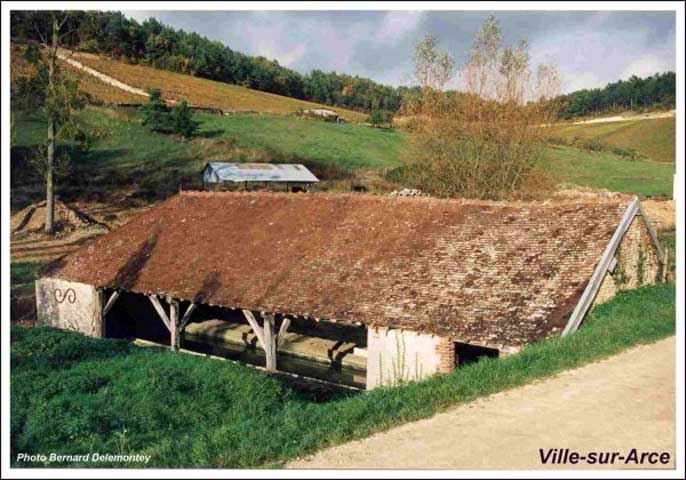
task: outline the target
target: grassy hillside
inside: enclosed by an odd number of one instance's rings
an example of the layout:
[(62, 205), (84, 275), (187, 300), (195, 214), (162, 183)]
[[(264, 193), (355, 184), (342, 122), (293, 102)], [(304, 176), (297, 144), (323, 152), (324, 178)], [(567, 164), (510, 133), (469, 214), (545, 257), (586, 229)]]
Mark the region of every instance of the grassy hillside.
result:
[[(76, 53), (72, 58), (81, 63), (127, 84), (145, 90), (159, 87), (164, 98), (170, 100), (186, 100), (193, 105), (203, 106), (238, 112), (259, 112), (277, 114), (289, 114), (303, 109), (324, 108), (333, 110), (349, 121), (361, 122), (367, 118), (367, 114), (351, 110), (323, 105), (250, 89), (243, 87), (153, 68), (141, 65), (133, 65), (103, 58), (90, 54)], [(85, 92), (96, 102), (109, 103), (138, 103), (147, 101), (146, 97), (130, 93), (109, 85), (69, 64), (60, 61), (60, 65), (66, 70), (71, 77), (79, 79), (81, 88)], [(31, 72), (32, 68), (23, 58), (24, 45), (12, 44), (11, 51), (11, 75), (13, 80)]]
[[(339, 170), (366, 168), (391, 168), (400, 165), (407, 134), (400, 131), (374, 129), (358, 124), (336, 124), (285, 116), (247, 114), (230, 116), (198, 115), (200, 130), (198, 138), (188, 141), (171, 136), (149, 132), (142, 127), (135, 112), (99, 107), (89, 107), (80, 115), (93, 137), (89, 150), (83, 150), (74, 145), (63, 147), (71, 158), (72, 172), (68, 181), (62, 183), (61, 192), (77, 194), (82, 197), (98, 191), (134, 187), (162, 196), (175, 192), (181, 178), (195, 179), (206, 160), (304, 162), (327, 177), (332, 166)], [(644, 195), (670, 195), (672, 184), (673, 164), (630, 159), (607, 152), (591, 152), (569, 147), (554, 146), (549, 149), (545, 162), (561, 182)], [(44, 141), (46, 126), (37, 116), (17, 115), (15, 145), (12, 152), (13, 186), (34, 185), (34, 198), (39, 198), (43, 182), (25, 176), (28, 171), (22, 159), (26, 148)]]
[[(234, 115), (230, 116), (198, 115), (200, 130), (197, 138), (187, 141), (177, 137), (150, 132), (142, 126), (135, 111), (90, 106), (80, 114), (81, 123), (90, 131), (92, 139), (89, 148), (85, 150), (75, 144), (61, 143), (60, 151), (69, 156), (71, 167), (69, 178), (60, 182), (59, 192), (65, 199), (99, 197), (99, 192), (114, 192), (125, 189), (141, 190), (144, 195), (160, 198), (177, 191), (180, 180), (197, 182), (201, 169), (208, 160), (304, 163), (324, 180), (335, 180), (350, 169), (398, 166), (398, 154), (405, 140), (403, 133), (370, 128), (357, 123), (339, 124), (274, 115)], [(12, 154), (13, 206), (21, 207), (41, 197), (43, 182), (33, 174), (25, 159), (29, 148), (44, 142), (47, 126), (39, 116), (18, 114), (15, 120), (15, 136)]]
[(249, 114), (231, 116), (199, 115), (195, 117), (201, 121), (201, 135), (211, 139), (229, 141), (243, 148), (254, 149), (266, 148), (322, 162), (333, 162), (344, 168), (366, 168), (395, 167), (399, 165), (399, 158), (406, 139), (406, 134), (398, 131), (372, 128), (356, 124), (337, 124), (315, 120), (309, 120), (282, 116)]
[[(241, 365), (189, 355), (155, 351), (133, 346), (122, 340), (103, 340), (46, 328), (11, 328), (11, 458), (19, 452), (33, 453), (56, 452), (75, 455), (91, 452), (150, 455), (150, 463), (122, 464), (110, 461), (96, 466), (184, 468), (246, 467), (272, 465), (414, 420), (429, 417), (440, 411), (493, 393), (517, 387), (608, 356), (637, 344), (648, 343), (675, 333), (675, 292), (674, 285), (665, 284), (619, 294), (614, 300), (595, 309), (576, 334), (544, 340), (526, 348), (518, 354), (502, 359), (486, 359), (447, 374), (396, 388), (386, 388), (325, 403), (314, 403), (272, 378)], [(94, 466), (74, 461), (49, 466)], [(40, 463), (20, 463), (14, 465), (38, 467)]]
[(648, 196), (671, 196), (673, 181), (674, 165), (669, 163), (638, 160), (630, 160), (625, 157), (606, 152), (599, 152), (587, 151), (569, 147), (555, 146), (547, 149), (545, 164), (560, 181), (577, 185), (626, 193), (631, 193)]
[(77, 54), (73, 58), (81, 63), (127, 84), (145, 90), (156, 88), (160, 89), (164, 99), (178, 100), (186, 99), (190, 104), (218, 108), (224, 110), (258, 112), (277, 114), (289, 114), (303, 109), (326, 108), (337, 112), (349, 121), (362, 121), (368, 118), (366, 114), (354, 111), (323, 105), (250, 89), (243, 87), (153, 68), (141, 65), (132, 65), (88, 54)]
[[(137, 103), (147, 101), (147, 98), (142, 96), (133, 94), (107, 84), (92, 76), (64, 62), (59, 61), (59, 65), (66, 72), (69, 77), (79, 80), (80, 89), (88, 95), (94, 103)], [(10, 67), (11, 81), (14, 82), (20, 78), (33, 74), (34, 68), (23, 57), (24, 47), (16, 44), (11, 44), (11, 63)]]
[(552, 127), (554, 135), (567, 141), (571, 141), (575, 139), (594, 140), (607, 147), (617, 147), (627, 150), (633, 150), (642, 156), (657, 162), (674, 162), (676, 137), (675, 126), (675, 118), (662, 118), (658, 119), (648, 119), (589, 124), (568, 125)]

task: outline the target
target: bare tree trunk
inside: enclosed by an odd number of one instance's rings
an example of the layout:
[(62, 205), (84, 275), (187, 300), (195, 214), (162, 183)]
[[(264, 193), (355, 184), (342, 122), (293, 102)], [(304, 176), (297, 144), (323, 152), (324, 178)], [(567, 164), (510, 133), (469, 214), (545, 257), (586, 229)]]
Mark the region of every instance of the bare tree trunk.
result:
[[(53, 233), (54, 227), (54, 171), (56, 143), (56, 131), (54, 119), (48, 113), (48, 134), (47, 157), (46, 184), (46, 207), (45, 232), (49, 234)], [(48, 84), (49, 94), (53, 96), (55, 68), (59, 36), (59, 25), (56, 17), (53, 17), (52, 40), (48, 55)]]

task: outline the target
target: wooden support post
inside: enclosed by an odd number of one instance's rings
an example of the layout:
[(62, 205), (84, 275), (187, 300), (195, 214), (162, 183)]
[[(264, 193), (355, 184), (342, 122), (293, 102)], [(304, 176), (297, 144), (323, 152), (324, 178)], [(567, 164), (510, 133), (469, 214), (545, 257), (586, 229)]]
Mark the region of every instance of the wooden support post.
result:
[(156, 296), (152, 295), (148, 297), (167, 329), (171, 332), (171, 328), (169, 319), (161, 304)]
[(103, 310), (102, 314), (104, 319), (105, 316), (109, 311), (120, 296), (120, 292), (116, 291), (115, 290), (109, 298)]
[(243, 314), (255, 333), (262, 348), (265, 353), (265, 367), (268, 372), (275, 372), (277, 368), (276, 354), (277, 348), (277, 341), (278, 337), (274, 330), (275, 319), (273, 314), (263, 314), (263, 327), (261, 327), (251, 311), (247, 310), (242, 310)]
[(96, 289), (94, 297), (93, 314), (91, 333), (92, 336), (99, 336), (103, 339), (105, 336), (105, 324), (103, 311), (102, 307), (104, 294), (102, 289)]
[(171, 350), (177, 352), (180, 348), (180, 342), (179, 317), (179, 307), (178, 302), (171, 297), (167, 297), (167, 301), (169, 305), (170, 309), (169, 319), (170, 329), (170, 346)]
[(263, 349), (265, 345), (265, 341), (262, 328), (259, 325), (256, 319), (250, 310), (242, 310), (243, 314), (258, 338), (258, 340)]
[(276, 360), (276, 353), (277, 347), (276, 336), (274, 330), (274, 321), (275, 323), (274, 315), (263, 315), (263, 317), (265, 346), (266, 368), (267, 372), (275, 372), (277, 367)]
[(179, 333), (182, 333), (183, 330), (187, 324), (193, 312), (197, 307), (197, 304), (193, 303), (191, 303), (187, 309), (185, 313), (179, 323)]
[(283, 334), (286, 332), (289, 327), (291, 321), (290, 318), (285, 317), (287, 318), (283, 318), (277, 337), (277, 346), (278, 348), (278, 343), (280, 340)]

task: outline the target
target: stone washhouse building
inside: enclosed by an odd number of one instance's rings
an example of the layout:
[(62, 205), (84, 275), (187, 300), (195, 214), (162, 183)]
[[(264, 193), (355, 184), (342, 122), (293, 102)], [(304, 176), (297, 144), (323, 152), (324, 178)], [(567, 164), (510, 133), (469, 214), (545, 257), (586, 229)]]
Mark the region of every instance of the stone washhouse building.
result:
[(452, 369), (481, 357), (510, 355), (536, 340), (575, 332), (593, 305), (610, 299), (618, 291), (663, 281), (663, 255), (655, 233), (638, 199), (559, 204), (512, 204), (426, 198), (397, 198), (355, 194), (304, 194), (198, 191), (181, 193), (47, 266), (35, 284), (39, 323), (104, 337), (145, 339), (166, 345), (220, 355), (280, 370), (366, 389), (416, 380)]

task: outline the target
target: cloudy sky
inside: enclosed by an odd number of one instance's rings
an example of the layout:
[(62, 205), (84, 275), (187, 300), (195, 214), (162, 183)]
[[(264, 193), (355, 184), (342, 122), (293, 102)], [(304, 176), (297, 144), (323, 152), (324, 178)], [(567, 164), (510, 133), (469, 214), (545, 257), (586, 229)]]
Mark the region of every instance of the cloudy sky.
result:
[(386, 84), (397, 85), (409, 83), (412, 73), (412, 55), (414, 45), (427, 34), (437, 35), (443, 48), (451, 52), (459, 63), (463, 63), (474, 35), (488, 15), (494, 13), (503, 27), (505, 43), (517, 43), (523, 36), (529, 41), (532, 67), (542, 62), (557, 64), (562, 74), (566, 91), (599, 86), (633, 75), (646, 76), (658, 72), (675, 69), (675, 17), (673, 12), (520, 12), (368, 11), (322, 12), (308, 11), (290, 12), (268, 11), (237, 12), (217, 11), (172, 12), (154, 11), (124, 11), (126, 15), (141, 21), (152, 16), (170, 26), (196, 32), (213, 40), (218, 40), (235, 50), (276, 59), (282, 64), (304, 73), (315, 68), (364, 76)]

